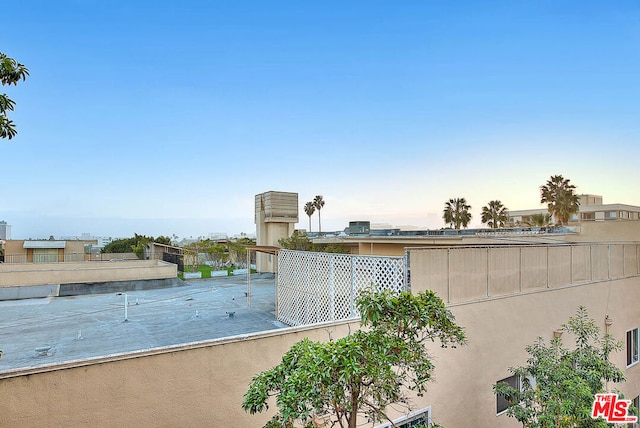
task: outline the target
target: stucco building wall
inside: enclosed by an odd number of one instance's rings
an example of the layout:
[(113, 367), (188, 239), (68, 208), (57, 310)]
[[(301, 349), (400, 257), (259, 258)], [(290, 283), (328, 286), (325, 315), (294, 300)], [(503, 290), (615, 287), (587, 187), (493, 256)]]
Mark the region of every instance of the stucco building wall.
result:
[[(606, 314), (614, 321), (608, 331), (622, 341), (627, 331), (640, 326), (640, 276), (637, 269), (637, 245), (620, 245), (612, 247), (529, 247), (517, 247), (491, 252), (485, 248), (465, 249), (451, 257), (445, 252), (411, 250), (411, 283), (414, 292), (430, 285), (445, 299), (460, 325), (465, 327), (469, 341), (467, 346), (443, 349), (436, 344), (429, 345), (436, 366), (434, 379), (424, 397), (416, 398), (414, 408), (432, 407), (434, 421), (449, 427), (517, 428), (521, 425), (504, 415), (496, 416), (496, 400), (491, 388), (497, 381), (510, 375), (508, 368), (526, 363), (525, 346), (542, 337), (547, 340), (582, 304), (604, 331)], [(357, 323), (339, 322), (328, 324), (300, 327), (121, 356), (44, 368), (0, 373), (0, 426), (167, 426), (220, 426), (261, 427), (273, 414), (248, 415), (241, 408), (242, 398), (253, 376), (276, 365), (292, 344), (305, 337), (322, 341), (342, 336), (357, 327)], [(625, 351), (612, 355), (612, 361), (625, 370), (628, 381), (617, 386), (629, 399), (640, 395), (640, 363), (626, 368)], [(487, 276), (490, 288), (487, 296)]]
[(22, 264), (0, 264), (0, 287), (53, 284), (87, 283), (102, 282), (148, 280), (152, 279), (175, 278), (177, 274), (177, 266), (170, 263), (154, 260), (140, 261), (98, 262)]

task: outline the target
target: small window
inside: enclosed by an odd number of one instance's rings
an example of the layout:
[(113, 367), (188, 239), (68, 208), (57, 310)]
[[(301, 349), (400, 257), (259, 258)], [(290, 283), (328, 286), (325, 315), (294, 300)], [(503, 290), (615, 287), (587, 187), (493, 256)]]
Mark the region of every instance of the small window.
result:
[(417, 411), (412, 412), (405, 416), (397, 419), (393, 421), (393, 425), (390, 423), (386, 423), (377, 427), (378, 428), (389, 428), (395, 425), (396, 427), (401, 428), (409, 428), (419, 426), (424, 426), (429, 427), (431, 424), (431, 407), (427, 407)]
[(626, 340), (627, 362), (627, 367), (637, 363), (639, 359), (639, 329), (637, 328), (626, 332)]
[[(496, 401), (497, 405), (496, 410), (496, 414), (500, 414), (507, 410), (507, 408), (515, 403), (509, 402), (502, 394), (496, 394)], [(520, 389), (520, 383), (519, 378), (516, 374), (496, 382), (499, 383), (506, 383), (510, 386), (514, 388)]]
[(618, 216), (618, 212), (616, 211), (609, 211), (605, 212), (605, 218), (608, 219), (616, 219)]

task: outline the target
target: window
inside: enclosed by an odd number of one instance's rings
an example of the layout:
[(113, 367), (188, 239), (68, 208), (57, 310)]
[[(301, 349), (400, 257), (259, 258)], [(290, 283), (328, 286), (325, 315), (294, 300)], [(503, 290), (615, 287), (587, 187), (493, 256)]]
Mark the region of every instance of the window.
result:
[(605, 212), (605, 218), (608, 219), (616, 219), (618, 216), (618, 212), (616, 211), (609, 211)]
[[(412, 412), (405, 416), (397, 419), (393, 421), (394, 425), (399, 428), (409, 428), (417, 426), (430, 426), (431, 422), (431, 407), (427, 407), (417, 411)], [(389, 428), (393, 426), (391, 423), (386, 423), (377, 427), (378, 428)]]
[(626, 340), (627, 362), (627, 367), (637, 363), (639, 359), (639, 328), (634, 329), (626, 332)]
[[(514, 403), (509, 402), (503, 395), (497, 394), (496, 399), (497, 406), (496, 407), (496, 414), (500, 414), (505, 411)], [(506, 383), (511, 387), (520, 389), (520, 380), (517, 375), (513, 375), (497, 382), (498, 383)]]
[(584, 221), (591, 220), (595, 220), (595, 213), (593, 212), (584, 212), (586, 213), (581, 213), (582, 219)]

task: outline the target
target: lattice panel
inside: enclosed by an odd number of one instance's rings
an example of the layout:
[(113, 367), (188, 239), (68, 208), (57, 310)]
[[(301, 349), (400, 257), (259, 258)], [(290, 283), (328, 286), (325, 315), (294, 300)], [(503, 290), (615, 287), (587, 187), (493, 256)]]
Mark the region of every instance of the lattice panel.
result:
[(405, 289), (405, 257), (381, 257), (280, 250), (278, 257), (278, 274), (276, 298), (277, 304), (277, 319), (289, 325), (300, 325), (351, 318), (359, 315), (355, 308), (355, 300), (360, 290), (373, 286), (382, 289), (389, 289), (400, 291)]

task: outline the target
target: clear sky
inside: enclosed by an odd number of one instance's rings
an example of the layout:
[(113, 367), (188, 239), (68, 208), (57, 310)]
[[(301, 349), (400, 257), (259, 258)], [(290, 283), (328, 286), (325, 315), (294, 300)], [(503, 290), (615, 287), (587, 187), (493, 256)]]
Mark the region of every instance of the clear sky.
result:
[(444, 204), (451, 197), (465, 197), (472, 206), (472, 226), (480, 226), (480, 208), (496, 198), (512, 209), (539, 208), (539, 188), (551, 175), (562, 174), (577, 186), (577, 192), (603, 195), (605, 203), (640, 204), (640, 4), (636, 0), (596, 1), (317, 1), (246, 1), (22, 0), (3, 6), (0, 51), (27, 65), (31, 74), (26, 83), (2, 88), (17, 104), (12, 117), (20, 134), (10, 141), (0, 139), (0, 219), (11, 223), (13, 239), (89, 234), (97, 236), (167, 235), (198, 236), (212, 232), (253, 233), (254, 194), (271, 190), (299, 192), (301, 229), (309, 226), (301, 206), (317, 194), (323, 195), (322, 230), (343, 230), (351, 219), (440, 229)]

